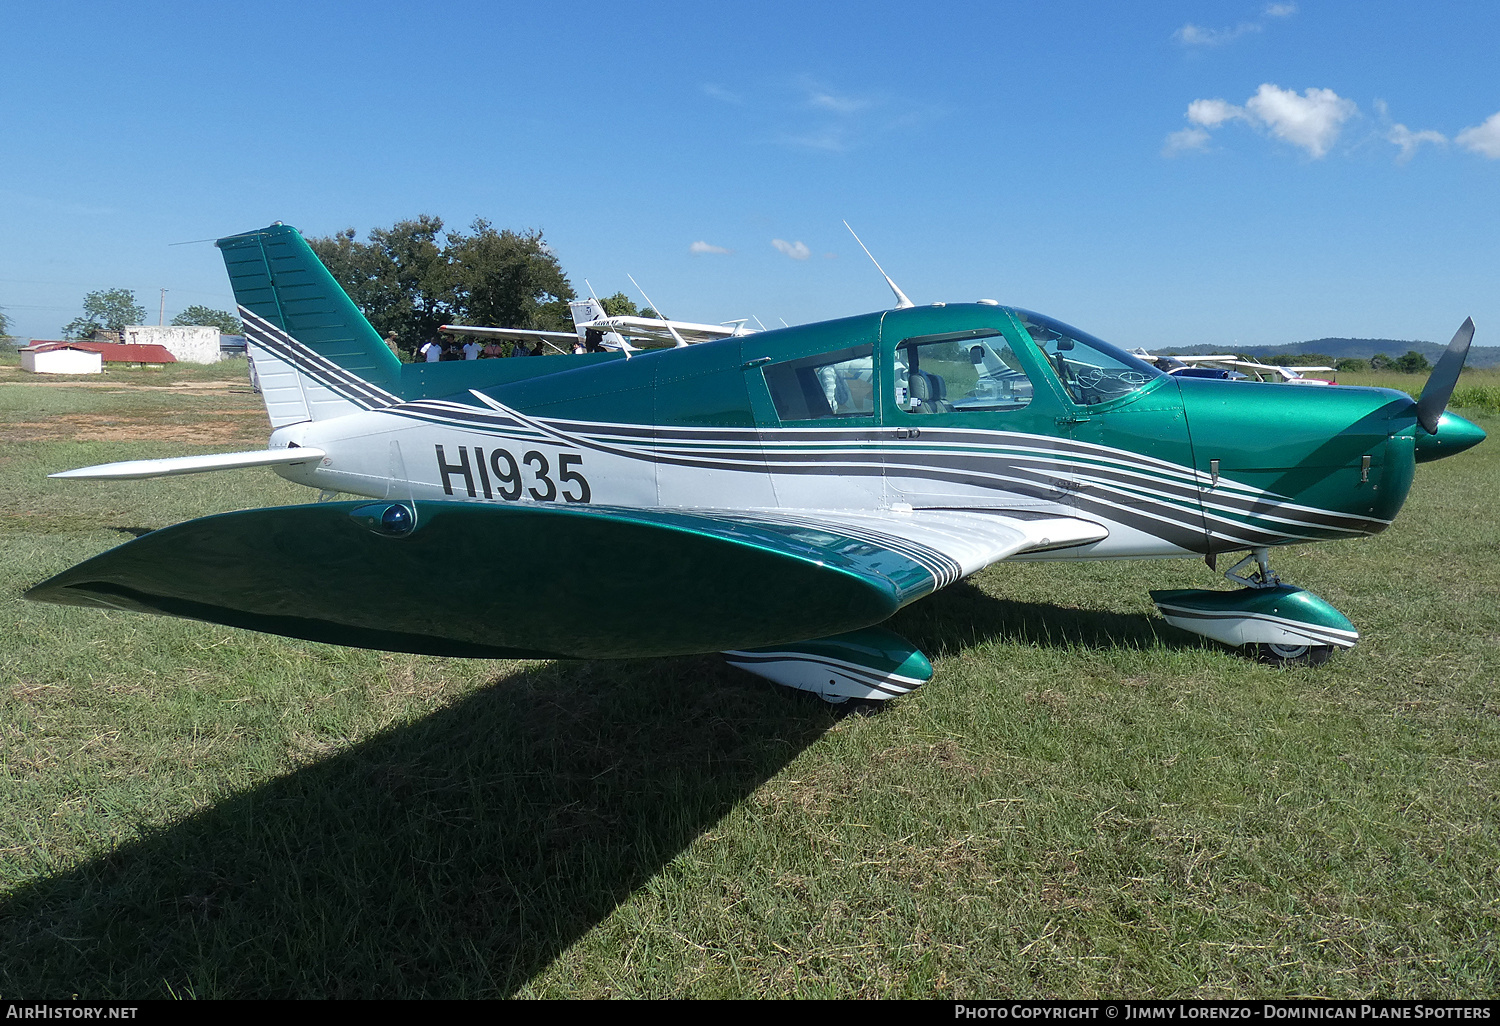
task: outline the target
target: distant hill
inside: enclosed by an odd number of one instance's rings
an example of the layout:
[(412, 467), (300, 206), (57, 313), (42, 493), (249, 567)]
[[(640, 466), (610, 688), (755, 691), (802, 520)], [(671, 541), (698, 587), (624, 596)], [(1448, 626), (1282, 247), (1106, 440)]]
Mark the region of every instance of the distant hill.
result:
[[(1326, 338), (1297, 343), (1271, 346), (1241, 346), (1234, 350), (1259, 359), (1305, 353), (1326, 355), (1336, 360), (1346, 358), (1368, 359), (1379, 352), (1395, 359), (1412, 350), (1419, 352), (1435, 365), (1448, 344), (1416, 340)], [(1500, 365), (1500, 346), (1475, 346), (1471, 349), (1465, 366), (1479, 368)], [(1230, 352), (1225, 346), (1198, 345), (1189, 347), (1163, 348), (1160, 353), (1174, 355), (1204, 355)]]

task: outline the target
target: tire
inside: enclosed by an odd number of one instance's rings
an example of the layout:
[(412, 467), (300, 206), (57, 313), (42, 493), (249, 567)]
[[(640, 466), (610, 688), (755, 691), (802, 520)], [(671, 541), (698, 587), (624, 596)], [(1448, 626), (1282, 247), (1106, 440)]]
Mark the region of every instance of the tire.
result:
[(1260, 662), (1280, 667), (1304, 666), (1315, 667), (1326, 663), (1332, 656), (1334, 646), (1306, 645), (1293, 646), (1274, 644), (1258, 644), (1253, 646), (1255, 658)]

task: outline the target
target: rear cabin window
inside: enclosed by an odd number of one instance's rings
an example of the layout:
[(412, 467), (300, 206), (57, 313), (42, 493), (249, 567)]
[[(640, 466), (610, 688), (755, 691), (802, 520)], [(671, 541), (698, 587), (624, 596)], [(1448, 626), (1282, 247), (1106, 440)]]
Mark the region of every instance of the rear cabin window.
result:
[(762, 371), (778, 416), (783, 422), (871, 416), (875, 413), (873, 382), (873, 345), (866, 345), (769, 365)]
[(1011, 411), (1024, 408), (1032, 401), (1033, 387), (1005, 338), (997, 332), (966, 332), (959, 336), (915, 338), (900, 343), (895, 351), (893, 388), (897, 407), (908, 414)]

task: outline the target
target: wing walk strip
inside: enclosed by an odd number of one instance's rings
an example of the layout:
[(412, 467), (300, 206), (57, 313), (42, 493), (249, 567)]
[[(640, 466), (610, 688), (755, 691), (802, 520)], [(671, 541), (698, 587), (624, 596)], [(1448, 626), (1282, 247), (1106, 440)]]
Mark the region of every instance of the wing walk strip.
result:
[[(437, 398), (407, 402), (338, 367), (260, 316), (240, 307), (250, 338), (355, 405), (442, 424), (522, 430), (567, 444), (629, 459), (697, 468), (747, 472), (887, 474), (892, 469), (954, 484), (1017, 486), (1057, 500), (1069, 491), (1069, 482), (1054, 475), (1068, 473), (1094, 495), (1073, 497), (1073, 504), (1097, 515), (1121, 518), (1153, 534), (1153, 524), (1182, 539), (1201, 534), (1206, 526), (1224, 542), (1256, 545), (1336, 534), (1359, 536), (1383, 529), (1390, 521), (1355, 517), (1291, 503), (1280, 496), (1223, 478), (1210, 492), (1198, 470), (1089, 443), (1053, 438), (1040, 447), (1023, 444), (1035, 438), (1024, 434), (963, 429), (935, 429), (933, 439), (962, 449), (897, 446), (871, 448), (869, 432), (790, 428), (776, 433), (787, 441), (765, 439), (759, 429), (704, 429), (533, 419), (479, 391), (470, 392), (485, 408)], [(920, 466), (886, 461), (890, 454), (927, 458)], [(807, 448), (809, 442), (858, 443), (858, 448)], [(738, 449), (703, 448), (707, 439), (749, 447)], [(1128, 502), (1132, 498), (1149, 500), (1152, 508)], [(1030, 465), (1019, 468), (1006, 459)]]
[(758, 516), (753, 513), (710, 513), (705, 515), (717, 520), (754, 524), (777, 524), (798, 526), (854, 539), (895, 553), (917, 564), (933, 578), (935, 591), (958, 581), (965, 575), (963, 563), (939, 549), (902, 537), (851, 523), (852, 518), (841, 515), (835, 520), (778, 512)]

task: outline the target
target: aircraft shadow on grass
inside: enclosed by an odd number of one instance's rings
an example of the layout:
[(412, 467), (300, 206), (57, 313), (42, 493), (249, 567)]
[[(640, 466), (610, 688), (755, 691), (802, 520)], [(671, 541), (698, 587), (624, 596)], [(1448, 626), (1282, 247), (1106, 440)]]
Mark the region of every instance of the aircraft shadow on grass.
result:
[(1096, 649), (1161, 647), (1174, 650), (1219, 649), (1217, 643), (1174, 627), (1156, 615), (1116, 613), (1093, 609), (1071, 609), (1044, 603), (1018, 601), (993, 597), (966, 580), (902, 610), (890, 622), (890, 626), (927, 652), (939, 657), (954, 655), (968, 647), (988, 641), (1007, 641), (1043, 647), (1074, 647)]
[[(514, 993), (830, 727), (837, 714), (820, 700), (764, 685), (709, 656), (654, 661), (553, 663), (511, 674), (452, 706), (242, 793), (77, 868), (23, 887), (0, 905), (0, 934), (7, 938), (0, 988), (5, 997), (83, 993), (89, 996), (500, 996)], [(1150, 617), (1080, 611), (998, 599), (963, 584), (906, 613), (903, 628), (934, 651), (956, 651), (975, 641), (1002, 637), (1043, 645), (1194, 647), (1203, 642)], [(962, 617), (968, 637), (954, 633)]]
[(554, 663), (513, 674), (447, 708), (225, 800), (74, 869), (20, 888), (1, 904), (0, 992), (9, 997), (82, 993), (92, 996), (500, 996), (513, 993), (833, 724), (832, 709), (818, 699), (770, 688), (708, 656), (656, 661)]

